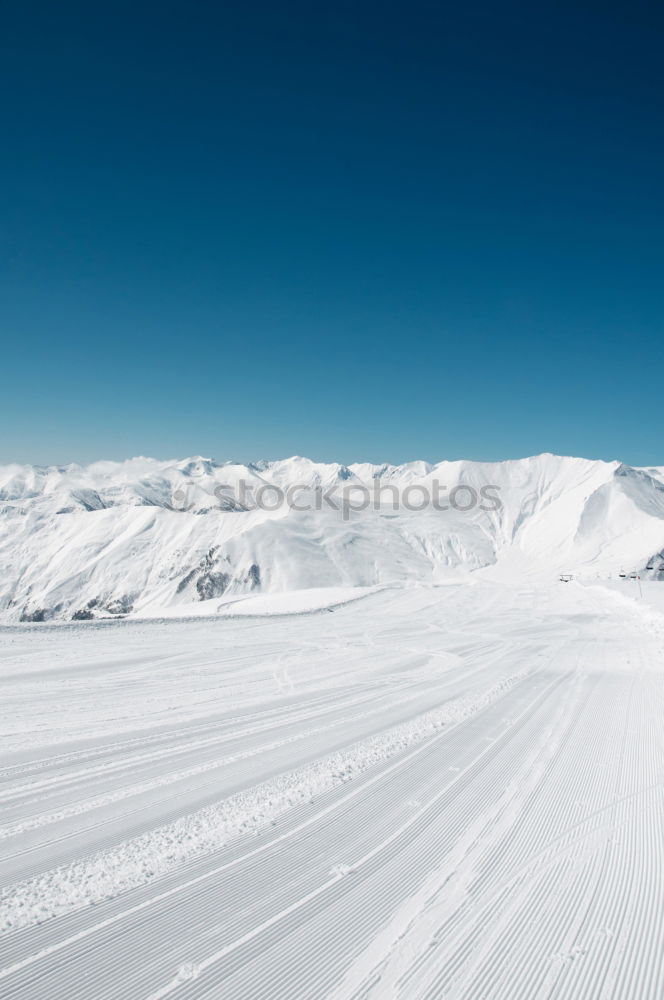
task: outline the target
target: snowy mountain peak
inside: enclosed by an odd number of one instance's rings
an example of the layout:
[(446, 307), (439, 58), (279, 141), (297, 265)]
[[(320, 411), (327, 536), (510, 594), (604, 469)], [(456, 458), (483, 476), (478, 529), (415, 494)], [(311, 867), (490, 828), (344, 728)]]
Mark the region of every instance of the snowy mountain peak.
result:
[(85, 466), (0, 466), (0, 615), (5, 620), (81, 619), (191, 606), (193, 602), (229, 600), (252, 591), (279, 592), (309, 587), (356, 586), (465, 578), (471, 573), (498, 575), (515, 573), (554, 575), (561, 571), (607, 576), (635, 568), (660, 579), (660, 552), (664, 552), (664, 476), (661, 469), (638, 469), (619, 463), (545, 454), (503, 462), (444, 461), (434, 464), (418, 461), (397, 465), (319, 463), (301, 456), (243, 464), (196, 456), (166, 462), (138, 456), (125, 462), (98, 461)]

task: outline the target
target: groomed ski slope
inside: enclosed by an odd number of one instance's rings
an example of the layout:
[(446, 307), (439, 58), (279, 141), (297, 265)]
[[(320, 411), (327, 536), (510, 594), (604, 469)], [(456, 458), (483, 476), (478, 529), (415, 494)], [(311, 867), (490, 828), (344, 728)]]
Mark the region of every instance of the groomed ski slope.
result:
[(98, 1000), (173, 997), (258, 1000), (337, 998), (458, 998), (462, 1000), (657, 1000), (664, 995), (664, 838), (662, 777), (664, 760), (664, 616), (600, 585), (512, 586), (483, 582), (468, 586), (386, 588), (344, 605), (290, 616), (4, 628), (0, 662), (4, 746), (1, 777), (0, 867), (4, 935), (0, 936), (0, 996), (20, 1000)]

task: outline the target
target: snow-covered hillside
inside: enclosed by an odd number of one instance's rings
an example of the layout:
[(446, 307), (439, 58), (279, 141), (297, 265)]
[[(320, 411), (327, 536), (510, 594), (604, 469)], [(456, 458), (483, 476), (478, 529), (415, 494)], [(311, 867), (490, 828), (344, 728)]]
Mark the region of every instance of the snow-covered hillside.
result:
[[(532, 458), (497, 463), (445, 462), (433, 465), (418, 461), (399, 466), (319, 464), (303, 458), (243, 465), (198, 458), (169, 462), (142, 458), (62, 467), (0, 466), (0, 615), (4, 621), (88, 618), (131, 614), (146, 615), (208, 601), (210, 612), (240, 595), (283, 592), (319, 587), (369, 587), (392, 582), (437, 582), (477, 574), (493, 576), (551, 576), (561, 571), (602, 578), (636, 570), (658, 579), (664, 548), (664, 488), (661, 469), (636, 469), (625, 465), (543, 454)], [(379, 504), (362, 500), (377, 484), (383, 489)]]

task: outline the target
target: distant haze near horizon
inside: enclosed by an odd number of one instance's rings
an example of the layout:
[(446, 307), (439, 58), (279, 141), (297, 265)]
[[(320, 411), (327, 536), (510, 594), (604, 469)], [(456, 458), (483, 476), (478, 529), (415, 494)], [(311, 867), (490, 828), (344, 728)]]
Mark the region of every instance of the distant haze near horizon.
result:
[[(306, 456), (300, 452), (288, 454), (231, 455), (227, 456), (192, 450), (187, 457), (192, 460), (199, 459), (211, 462), (218, 466), (231, 465), (251, 466), (265, 462), (270, 463), (288, 462), (294, 459), (303, 459), (320, 464), (335, 464), (340, 460), (345, 467), (361, 464), (398, 467), (418, 462), (433, 466), (448, 462), (470, 462), (480, 464), (498, 464), (524, 461), (545, 456), (560, 458), (582, 459), (599, 462), (624, 462), (621, 455), (583, 455), (559, 452), (541, 451), (525, 454), (510, 454), (495, 458), (451, 454), (432, 457), (421, 454), (394, 460), (390, 458), (360, 455), (346, 459), (314, 453)], [(64, 461), (33, 461), (17, 459), (0, 460), (0, 466), (24, 466), (63, 469), (73, 465), (85, 468), (92, 465), (107, 463), (122, 464), (140, 461), (163, 463), (178, 463), (182, 461), (181, 457), (172, 453), (164, 452), (160, 454), (138, 454), (102, 455), (87, 459), (68, 459)], [(624, 461), (625, 465), (643, 469), (664, 467), (664, 450), (654, 461), (635, 463)]]

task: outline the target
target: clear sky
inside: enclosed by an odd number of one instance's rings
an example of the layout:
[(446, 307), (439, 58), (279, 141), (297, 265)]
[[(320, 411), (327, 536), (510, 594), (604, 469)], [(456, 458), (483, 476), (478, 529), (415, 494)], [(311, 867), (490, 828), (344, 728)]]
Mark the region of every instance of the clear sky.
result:
[(499, 459), (546, 451), (664, 465), (664, 7), (646, 3), (351, 2), (65, 3), (6, 4), (2, 15), (0, 203), (0, 461), (69, 462), (145, 454), (163, 458), (199, 454), (242, 461), (299, 454), (322, 460)]

